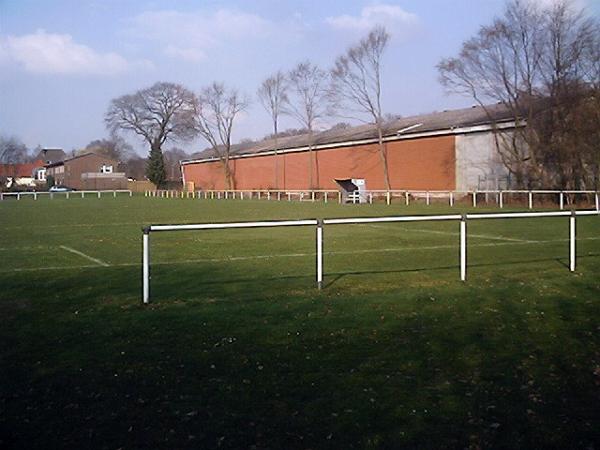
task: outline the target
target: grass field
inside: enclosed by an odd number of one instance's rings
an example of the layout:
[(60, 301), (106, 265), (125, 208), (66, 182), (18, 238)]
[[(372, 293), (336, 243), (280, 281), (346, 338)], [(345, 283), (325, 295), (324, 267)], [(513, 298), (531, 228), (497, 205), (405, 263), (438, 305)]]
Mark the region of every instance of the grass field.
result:
[(0, 446), (4, 448), (468, 448), (598, 448), (600, 437), (600, 217), (577, 218), (578, 250), (577, 273), (568, 272), (568, 221), (565, 217), (469, 222), (468, 282), (458, 281), (458, 223), (336, 225), (325, 228), (325, 286), (321, 292), (315, 288), (314, 228), (184, 232), (151, 234), (152, 304), (141, 305), (141, 226), (147, 224), (434, 213), (467, 210), (442, 206), (356, 205), (111, 197), (99, 199), (9, 200), (0, 203)]

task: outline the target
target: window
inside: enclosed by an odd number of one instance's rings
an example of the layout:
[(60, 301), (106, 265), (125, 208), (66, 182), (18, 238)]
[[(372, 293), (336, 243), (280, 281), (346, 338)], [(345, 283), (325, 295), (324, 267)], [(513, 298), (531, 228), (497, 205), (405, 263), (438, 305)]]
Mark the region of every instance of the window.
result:
[(101, 173), (113, 173), (113, 166), (111, 165), (102, 165), (101, 169), (100, 170)]
[(44, 168), (42, 168), (37, 170), (37, 174), (36, 179), (40, 181), (46, 181), (46, 169)]

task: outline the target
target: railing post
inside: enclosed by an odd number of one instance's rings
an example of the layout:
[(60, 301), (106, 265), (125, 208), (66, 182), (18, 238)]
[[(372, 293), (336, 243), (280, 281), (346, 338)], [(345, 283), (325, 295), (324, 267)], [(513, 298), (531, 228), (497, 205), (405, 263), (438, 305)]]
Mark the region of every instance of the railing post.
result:
[(426, 193), (426, 205), (430, 205), (430, 193), (428, 190)]
[(117, 198), (116, 197), (116, 192), (117, 191), (113, 190), (113, 197)]
[(409, 206), (409, 202), (410, 194), (408, 191), (405, 191), (405, 202), (406, 206)]
[(476, 208), (477, 204), (477, 196), (476, 191), (473, 191), (472, 194), (472, 200), (473, 208)]
[(372, 192), (369, 192), (369, 204), (372, 204), (373, 202), (373, 196)]
[(569, 246), (570, 251), (569, 252), (570, 262), (569, 266), (571, 272), (574, 272), (576, 267), (576, 215), (573, 209), (569, 218), (570, 225), (569, 229), (570, 233)]
[(466, 281), (467, 259), (467, 247), (466, 224), (466, 214), (463, 214), (460, 221), (460, 273), (461, 281)]
[(452, 190), (450, 193), (449, 191), (449, 203), (450, 207), (453, 207), (454, 205), (454, 198)]
[(600, 201), (599, 194), (597, 191), (595, 194), (595, 201), (596, 211), (599, 211), (600, 213)]
[(143, 274), (142, 272), (143, 280), (143, 304), (149, 304), (150, 286), (150, 270), (149, 263), (150, 265), (149, 256), (149, 241), (150, 227), (142, 227), (143, 235)]
[(34, 192), (34, 200), (37, 200), (37, 192)]
[(341, 191), (338, 191), (338, 203), (341, 204), (342, 202), (342, 195)]
[[(100, 198), (101, 198), (101, 191), (98, 191), (97, 193), (97, 197)], [(68, 194), (67, 197), (68, 199)]]
[(316, 265), (316, 272), (317, 286), (320, 291), (322, 289), (323, 279), (323, 222), (322, 218), (317, 220), (316, 237), (316, 254), (317, 258)]
[(503, 193), (501, 189), (499, 192), (499, 206), (501, 210), (503, 207)]
[(314, 202), (315, 200), (315, 192), (313, 189), (311, 192), (311, 201)]
[(328, 193), (329, 192), (325, 191), (324, 196), (324, 203), (328, 203)]
[(277, 200), (280, 201), (281, 201), (281, 191), (278, 191), (277, 194)]
[(529, 209), (532, 209), (533, 207), (533, 195), (532, 191), (529, 191), (528, 194), (528, 205)]
[(21, 200), (20, 199), (21, 194), (19, 193), (17, 193), (17, 200)]
[(564, 194), (562, 190), (559, 195), (559, 206), (560, 210), (563, 210), (564, 208)]
[(66, 198), (69, 199), (70, 198), (70, 194), (67, 190), (66, 194)]
[(386, 193), (386, 201), (387, 205), (390, 205), (391, 201), (389, 189)]

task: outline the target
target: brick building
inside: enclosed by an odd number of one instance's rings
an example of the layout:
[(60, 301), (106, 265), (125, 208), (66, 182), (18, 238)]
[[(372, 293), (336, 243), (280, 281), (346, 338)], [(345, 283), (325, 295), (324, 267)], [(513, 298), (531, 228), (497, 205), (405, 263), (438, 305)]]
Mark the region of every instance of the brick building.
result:
[[(391, 188), (415, 190), (464, 190), (507, 187), (507, 173), (499, 158), (495, 141), (495, 131), (510, 133), (515, 126), (510, 112), (500, 105), (475, 107), (403, 118), (386, 124), (384, 134)], [(383, 170), (378, 147), (375, 127), (370, 124), (349, 128), (328, 130), (314, 135), (313, 156), (313, 187), (324, 189), (338, 189), (335, 179), (364, 178), (368, 190), (385, 190)], [(233, 147), (230, 165), (236, 189), (274, 189), (309, 190), (309, 152), (307, 135), (280, 138), (277, 149), (273, 140), (267, 140), (243, 147)], [(194, 159), (181, 161), (181, 169), (184, 182), (193, 182), (196, 189), (225, 189), (226, 185), (222, 163), (209, 149)]]
[(93, 153), (87, 153), (46, 165), (46, 177), (53, 177), (55, 185), (61, 185), (80, 190), (104, 190), (127, 189), (127, 180), (124, 173), (120, 172), (115, 172), (118, 162), (110, 158)]

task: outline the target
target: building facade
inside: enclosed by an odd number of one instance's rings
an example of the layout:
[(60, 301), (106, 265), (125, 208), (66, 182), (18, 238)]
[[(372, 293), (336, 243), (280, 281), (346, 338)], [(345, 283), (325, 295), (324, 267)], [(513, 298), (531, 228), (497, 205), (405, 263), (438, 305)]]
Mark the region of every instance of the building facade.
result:
[[(511, 133), (515, 125), (508, 112), (498, 104), (484, 108), (476, 107), (404, 118), (386, 125), (384, 132), (385, 151), (387, 156), (390, 188), (400, 190), (464, 190), (505, 188), (508, 183), (506, 170), (501, 162), (496, 144), (495, 133)], [(367, 125), (323, 132), (315, 135), (311, 151), (307, 143), (307, 135), (281, 139), (276, 149), (273, 141), (264, 141), (243, 149), (234, 149), (229, 165), (237, 189), (267, 189), (306, 190), (311, 188), (310, 178), (314, 189), (338, 189), (335, 179), (365, 179), (367, 190), (382, 190), (386, 188), (383, 167), (375, 127)], [(195, 189), (226, 189), (223, 163), (208, 150), (198, 158), (180, 162), (184, 182), (193, 183)], [(312, 157), (312, 178), (310, 173)]]
[(118, 162), (110, 158), (93, 153), (87, 153), (57, 162), (46, 165), (46, 178), (52, 177), (55, 185), (60, 185), (81, 190), (102, 190), (127, 189), (127, 180), (124, 173), (115, 172)]

